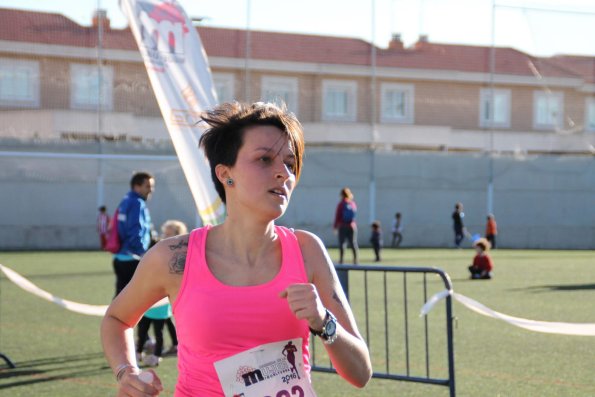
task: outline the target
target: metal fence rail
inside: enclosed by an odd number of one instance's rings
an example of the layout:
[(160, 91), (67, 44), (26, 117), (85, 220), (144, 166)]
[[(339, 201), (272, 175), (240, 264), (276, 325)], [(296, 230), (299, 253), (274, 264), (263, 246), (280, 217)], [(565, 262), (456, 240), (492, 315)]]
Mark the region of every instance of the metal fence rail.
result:
[[(355, 312), (359, 308), (361, 315), (357, 314), (358, 322), (365, 331), (365, 338), (372, 352), (372, 341), (377, 348), (373, 357), (373, 378), (407, 381), (435, 385), (448, 386), (451, 397), (455, 397), (455, 385), (452, 300), (449, 295), (445, 300), (445, 318), (435, 314), (437, 310), (431, 313), (437, 318), (432, 321), (426, 316), (422, 319), (417, 319), (417, 311), (422, 306), (414, 306), (413, 301), (425, 302), (429, 299), (430, 287), (452, 289), (452, 285), (448, 274), (439, 269), (426, 267), (406, 267), (337, 265), (336, 269), (343, 288)], [(311, 344), (312, 371), (336, 373), (323, 349), (317, 348), (314, 340)], [(441, 368), (447, 363), (447, 369), (443, 375), (433, 375), (433, 368)], [(443, 334), (434, 323), (438, 322), (446, 331), (446, 337), (442, 344)], [(396, 364), (390, 360), (396, 353), (397, 349), (401, 354)], [(442, 351), (432, 346), (436, 344), (435, 339), (440, 339), (439, 344)], [(410, 319), (411, 313), (415, 313), (416, 321)], [(419, 341), (419, 346), (413, 344), (413, 339)], [(404, 367), (397, 369), (398, 364)], [(361, 284), (362, 288), (354, 288)], [(441, 357), (434, 358), (435, 354)], [(350, 285), (353, 289), (351, 295)], [(381, 362), (379, 366), (375, 361)]]

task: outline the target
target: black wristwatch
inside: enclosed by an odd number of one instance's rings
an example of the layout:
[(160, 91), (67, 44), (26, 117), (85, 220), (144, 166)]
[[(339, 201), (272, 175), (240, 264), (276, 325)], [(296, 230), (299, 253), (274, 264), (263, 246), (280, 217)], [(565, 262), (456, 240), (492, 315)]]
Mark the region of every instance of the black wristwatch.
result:
[(337, 321), (334, 315), (326, 308), (326, 315), (323, 323), (323, 327), (321, 331), (316, 331), (310, 327), (310, 330), (314, 336), (320, 336), (325, 344), (332, 344), (337, 338), (336, 330), (337, 328)]

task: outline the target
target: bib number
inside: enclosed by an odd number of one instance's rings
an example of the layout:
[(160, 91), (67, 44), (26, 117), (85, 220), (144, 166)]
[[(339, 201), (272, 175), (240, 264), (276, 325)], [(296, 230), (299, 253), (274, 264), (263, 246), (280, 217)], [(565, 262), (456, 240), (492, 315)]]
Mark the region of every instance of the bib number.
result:
[[(304, 391), (303, 391), (301, 387), (296, 385), (291, 388), (291, 395), (290, 392), (286, 390), (282, 390), (278, 392), (277, 393), (274, 397), (293, 397), (293, 396), (300, 397), (305, 397)], [(264, 396), (267, 397), (272, 397), (274, 396)]]
[(300, 337), (289, 341), (283, 341), (266, 344), (237, 354), (214, 363), (225, 397), (317, 397), (311, 385), (309, 374), (305, 372), (302, 353), (302, 341)]

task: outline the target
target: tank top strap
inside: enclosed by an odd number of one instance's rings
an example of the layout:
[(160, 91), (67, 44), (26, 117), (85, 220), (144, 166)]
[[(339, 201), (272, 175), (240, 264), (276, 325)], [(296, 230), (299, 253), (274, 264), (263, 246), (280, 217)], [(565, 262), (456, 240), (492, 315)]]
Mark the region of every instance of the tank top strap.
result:
[(300, 279), (305, 280), (302, 282), (308, 282), (308, 279), (299, 241), (293, 230), (282, 226), (275, 226), (275, 233), (279, 236), (282, 248), (282, 253), (283, 267), (285, 271), (288, 271), (298, 275)]

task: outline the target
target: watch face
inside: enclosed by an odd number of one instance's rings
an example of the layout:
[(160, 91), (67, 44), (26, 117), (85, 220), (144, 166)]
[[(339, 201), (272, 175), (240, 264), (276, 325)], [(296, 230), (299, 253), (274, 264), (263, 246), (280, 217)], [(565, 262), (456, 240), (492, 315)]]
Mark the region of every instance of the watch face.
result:
[(325, 329), (325, 334), (329, 336), (334, 335), (336, 331), (336, 325), (335, 321), (330, 321), (326, 324)]

